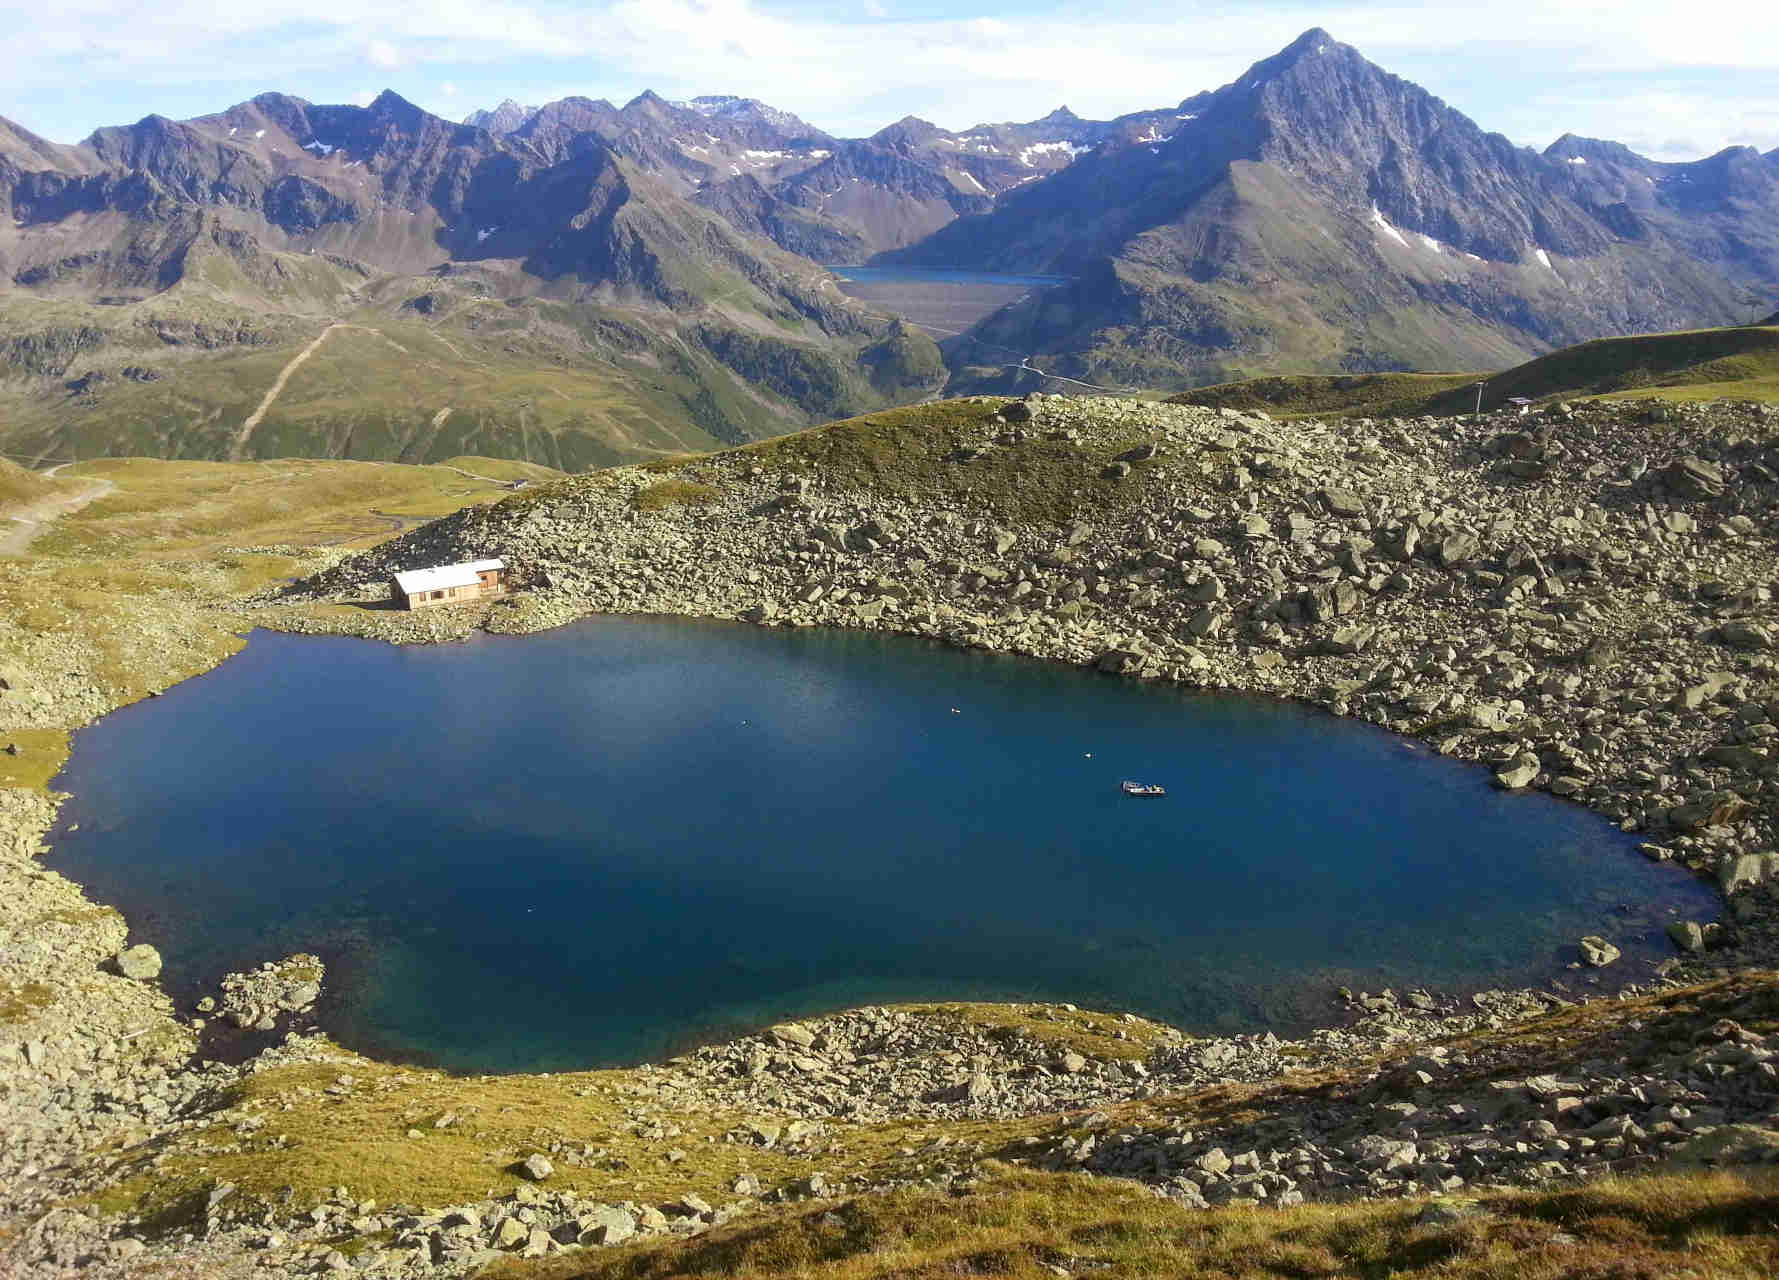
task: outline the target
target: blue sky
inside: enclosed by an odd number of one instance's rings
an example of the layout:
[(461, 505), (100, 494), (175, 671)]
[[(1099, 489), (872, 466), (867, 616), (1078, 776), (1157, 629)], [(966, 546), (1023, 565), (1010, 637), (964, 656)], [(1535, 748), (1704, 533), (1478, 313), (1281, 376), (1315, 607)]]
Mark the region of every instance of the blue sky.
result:
[(320, 102), (364, 101), (385, 87), (451, 119), (509, 96), (532, 103), (577, 93), (621, 102), (650, 87), (670, 98), (726, 92), (758, 97), (839, 135), (865, 134), (909, 113), (958, 129), (981, 121), (1033, 118), (1062, 103), (1094, 118), (1163, 105), (1226, 82), (1315, 25), (1518, 143), (1543, 147), (1565, 131), (1615, 139), (1657, 159), (1693, 159), (1734, 143), (1779, 148), (1779, 5), (1766, 0), (1713, 0), (1693, 23), (1675, 1), (1462, 0), (1452, 4), (984, 3), (888, 0), (818, 4), (764, 0), (630, 0), (576, 4), (550, 0), (362, 0), (334, 11), (297, 0), (0, 0), (14, 38), (0, 53), (0, 114), (56, 141), (77, 141), (98, 125), (130, 122), (152, 111), (177, 117), (207, 113), (272, 88)]

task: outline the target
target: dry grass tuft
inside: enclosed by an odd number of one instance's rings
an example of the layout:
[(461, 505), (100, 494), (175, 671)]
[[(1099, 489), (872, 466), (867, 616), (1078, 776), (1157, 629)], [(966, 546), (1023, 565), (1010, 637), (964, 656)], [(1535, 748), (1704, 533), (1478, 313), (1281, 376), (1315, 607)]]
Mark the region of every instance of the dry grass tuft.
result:
[(636, 492), (632, 502), (639, 511), (657, 511), (677, 507), (698, 507), (712, 505), (720, 496), (720, 491), (713, 486), (686, 479), (674, 478), (658, 482)]
[(934, 1280), (944, 1277), (1003, 1276), (1018, 1280), (1077, 1275), (1133, 1280), (1170, 1276), (1231, 1280), (1306, 1280), (1323, 1277), (1439, 1277), (1443, 1280), (1652, 1280), (1686, 1276), (1750, 1280), (1779, 1272), (1779, 1184), (1769, 1175), (1748, 1178), (1719, 1174), (1607, 1181), (1572, 1190), (1490, 1194), (1452, 1203), (1457, 1213), (1428, 1216), (1426, 1201), (1190, 1211), (1130, 1183), (1073, 1175), (1020, 1173), (992, 1166), (967, 1193), (907, 1190), (728, 1227), (688, 1241), (656, 1243), (535, 1262), (498, 1261), (477, 1274), (484, 1280), (654, 1280), (757, 1276), (761, 1280)]

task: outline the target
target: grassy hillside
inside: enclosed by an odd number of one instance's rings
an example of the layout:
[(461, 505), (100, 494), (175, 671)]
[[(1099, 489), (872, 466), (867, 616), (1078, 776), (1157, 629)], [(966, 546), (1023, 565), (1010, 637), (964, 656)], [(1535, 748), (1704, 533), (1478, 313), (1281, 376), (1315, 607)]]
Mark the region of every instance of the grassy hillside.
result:
[(1420, 412), (1431, 397), (1473, 384), (1481, 374), (1382, 373), (1338, 375), (1284, 375), (1217, 384), (1169, 398), (1168, 402), (1267, 412), (1277, 416), (1407, 415)]
[[(80, 483), (99, 478), (113, 483), (114, 491), (54, 523), (0, 579), (0, 653), (24, 663), (39, 644), (72, 643), (92, 652), (86, 672), (111, 695), (126, 701), (212, 665), (217, 656), (239, 649), (238, 620), (205, 608), (303, 571), (317, 550), (365, 546), (471, 503), (498, 499), (512, 478), (549, 478), (557, 473), (526, 464), (466, 457), (441, 466), (413, 467), (385, 464), (294, 460), (239, 464), (124, 459), (83, 462), (63, 473)], [(175, 639), (142, 621), (161, 609), (177, 610)]]
[(0, 511), (64, 492), (70, 488), (68, 482), (43, 475), (0, 456)]
[[(1042, 1279), (1059, 1273), (1116, 1277), (1441, 1277), (1482, 1280), (1554, 1277), (1770, 1276), (1779, 1264), (1779, 1176), (1769, 1170), (1718, 1174), (1676, 1161), (1647, 1167), (1642, 1176), (1520, 1191), (1477, 1185), (1447, 1197), (1189, 1211), (1132, 1181), (1015, 1167), (1048, 1139), (1105, 1127), (1081, 1112), (948, 1121), (825, 1122), (815, 1154), (725, 1140), (757, 1116), (720, 1109), (675, 1110), (673, 1135), (651, 1129), (638, 1109), (649, 1075), (632, 1070), (458, 1078), (333, 1051), (328, 1060), (263, 1069), (208, 1100), (209, 1114), (164, 1144), (120, 1151), (98, 1207), (137, 1214), (153, 1234), (183, 1229), (218, 1185), (231, 1184), (239, 1212), (328, 1201), (339, 1184), (379, 1203), (457, 1204), (522, 1186), (521, 1153), (564, 1145), (598, 1152), (593, 1160), (558, 1160), (548, 1192), (664, 1205), (690, 1192), (715, 1203), (733, 1203), (732, 1181), (748, 1172), (766, 1186), (791, 1185), (815, 1171), (855, 1186), (897, 1182), (899, 1189), (810, 1204), (759, 1202), (737, 1221), (691, 1239), (664, 1238), (541, 1259), (502, 1258), (474, 1273), (484, 1280), (642, 1280), (666, 1276), (876, 1280), (986, 1275)], [(1574, 1007), (1443, 1042), (1491, 1064), (1484, 1074), (1516, 1078), (1569, 1068), (1655, 1028), (1657, 1036), (1685, 1045), (1733, 1008), (1746, 1029), (1771, 1029), (1772, 974)], [(1363, 1054), (1349, 1065), (1310, 1069), (1261, 1086), (1219, 1085), (1110, 1106), (1114, 1133), (1187, 1122), (1196, 1127), (1284, 1118), (1306, 1095), (1334, 1099), (1370, 1088), (1379, 1065)], [(1140, 1057), (1154, 1041), (1118, 1042), (1103, 1036), (1106, 1017), (1085, 1011), (992, 1004), (904, 1007), (986, 1029), (1040, 1035), (1052, 1050)], [(962, 1159), (969, 1174), (941, 1190), (922, 1178)], [(1413, 1045), (1379, 1046), (1380, 1060), (1401, 1061)]]
[(1475, 404), (1474, 382), (1486, 375), (1483, 408), (1497, 408), (1510, 398), (1551, 399), (1656, 397), (1673, 400), (1746, 399), (1779, 403), (1779, 326), (1743, 327), (1601, 339), (1565, 348), (1493, 375), (1449, 374), (1305, 375), (1251, 379), (1201, 388), (1170, 398), (1175, 403), (1264, 410), (1283, 416), (1400, 416), (1470, 412)]
[(879, 340), (863, 325), (852, 339), (836, 339), (809, 319), (716, 309), (685, 315), (639, 304), (505, 296), (500, 275), (465, 271), (446, 276), (368, 278), (334, 309), (247, 305), (240, 294), (204, 290), (190, 282), (142, 302), (112, 307), (7, 293), (0, 299), (0, 450), (33, 459), (146, 456), (193, 459), (317, 457), (426, 463), (462, 453), (515, 458), (575, 471), (763, 438), (834, 417), (920, 397), (943, 381), (944, 370), (930, 339), (910, 331)]
[[(1103, 510), (1135, 501), (1141, 493), (1147, 463), (1133, 463), (1134, 480), (1112, 480), (1097, 473), (1123, 451), (1147, 441), (1147, 435), (1133, 426), (1130, 435), (1089, 447), (1067, 439), (1034, 439), (1018, 450), (992, 449), (965, 460), (1007, 427), (991, 418), (996, 407), (966, 399), (896, 409), (855, 418), (753, 445), (749, 450), (778, 469), (840, 488), (864, 490), (946, 504), (965, 501), (986, 506), (1000, 517), (1064, 520), (1080, 512)], [(695, 481), (703, 478), (695, 461), (671, 464)]]
[(481, 1280), (651, 1280), (744, 1277), (813, 1280), (937, 1280), (941, 1277), (994, 1276), (1023, 1280), (1079, 1275), (1128, 1280), (1168, 1276), (1231, 1280), (1306, 1280), (1313, 1277), (1440, 1277), (1444, 1280), (1535, 1280), (1688, 1276), (1754, 1280), (1779, 1268), (1779, 1238), (1771, 1229), (1779, 1208), (1779, 1179), (1725, 1174), (1614, 1180), (1563, 1191), (1491, 1193), (1430, 1212), (1426, 1201), (1191, 1211), (1133, 1184), (1075, 1175), (1022, 1173), (991, 1165), (967, 1191), (906, 1190), (718, 1230), (691, 1240), (571, 1254), (547, 1261), (497, 1261), (477, 1273)]
[[(1779, 399), (1779, 328), (1753, 326), (1595, 340), (1555, 352), (1492, 377), (1485, 391), (1485, 407), (1516, 395), (1539, 399), (1555, 396), (1614, 395), (1618, 397), (1655, 394), (1669, 398), (1698, 399), (1726, 396), (1749, 399)], [(1435, 412), (1451, 403), (1452, 396), (1437, 398)]]

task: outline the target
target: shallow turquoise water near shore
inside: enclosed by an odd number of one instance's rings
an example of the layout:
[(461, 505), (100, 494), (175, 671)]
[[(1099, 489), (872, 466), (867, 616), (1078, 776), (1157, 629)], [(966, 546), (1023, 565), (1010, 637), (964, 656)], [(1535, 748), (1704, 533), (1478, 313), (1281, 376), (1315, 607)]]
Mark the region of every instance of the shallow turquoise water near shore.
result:
[[(1369, 727), (1267, 699), (1182, 694), (1032, 661), (959, 652), (898, 637), (659, 620), (594, 619), (538, 635), (405, 649), (357, 639), (255, 633), (246, 651), (215, 671), (82, 730), (58, 787), (70, 792), (50, 862), (128, 915), (134, 940), (161, 947), (173, 992), (193, 1000), (230, 969), (310, 948), (333, 965), (321, 1020), (347, 1046), (465, 1070), (551, 1069), (638, 1061), (764, 1022), (866, 1002), (946, 998), (1045, 999), (1144, 1013), (1196, 1030), (1293, 1030), (1328, 1014), (1333, 985), (1468, 988), (1564, 976), (1580, 934), (1601, 932), (1626, 947), (1626, 968), (1667, 953), (1658, 935), (1668, 909), (1701, 910), (1709, 890), (1671, 867), (1651, 865), (1607, 822), (1547, 796), (1497, 793), (1485, 775)], [(1167, 799), (1124, 798), (1125, 777), (1164, 783)]]

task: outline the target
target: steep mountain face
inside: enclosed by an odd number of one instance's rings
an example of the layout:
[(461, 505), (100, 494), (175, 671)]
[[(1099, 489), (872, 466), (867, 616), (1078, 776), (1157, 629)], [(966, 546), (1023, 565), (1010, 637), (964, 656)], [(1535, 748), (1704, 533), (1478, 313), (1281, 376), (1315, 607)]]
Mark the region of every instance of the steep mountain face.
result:
[(707, 118), (735, 123), (768, 126), (787, 138), (817, 138), (827, 136), (793, 114), (770, 106), (756, 99), (726, 95), (706, 95), (678, 104)]
[(1565, 138), (1544, 155), (1516, 147), (1316, 29), (1224, 88), (1187, 99), (1162, 123), (1107, 141), (1048, 179), (1002, 196), (991, 214), (959, 220), (889, 259), (926, 265), (1072, 275), (1076, 281), (989, 319), (967, 342), (953, 344), (954, 365), (1005, 360), (1002, 350), (1050, 354), (1067, 374), (1113, 380), (1201, 380), (1290, 364), (1321, 368), (1495, 367), (1561, 344), (1603, 334), (1735, 322), (1752, 310), (1751, 292), (1779, 284), (1779, 191), (1772, 166), (1746, 148), (1683, 167), (1655, 165), (1616, 147)]
[(516, 116), (507, 107), (470, 116), (547, 160), (559, 160), (582, 135), (593, 135), (615, 153), (658, 176), (676, 192), (720, 213), (744, 231), (769, 237), (785, 249), (831, 263), (862, 263), (878, 252), (911, 244), (963, 215), (989, 211), (997, 195), (1057, 171), (1104, 140), (1142, 136), (1170, 112), (1146, 112), (1108, 122), (1085, 121), (1063, 107), (1032, 123), (983, 124), (960, 134), (910, 116), (865, 139), (838, 140), (785, 111), (750, 98), (711, 95), (676, 104), (647, 92), (620, 108), (602, 100), (568, 98), (531, 112), (510, 128), (495, 128)]
[[(59, 147), (0, 121), (0, 265), (0, 375), (79, 379), (112, 363), (139, 368), (139, 333), (207, 334), (204, 351), (241, 341), (276, 345), (317, 317), (340, 318), (362, 304), (371, 284), (405, 280), (423, 322), (440, 280), (452, 277), (495, 305), (547, 298), (587, 314), (538, 313), (528, 328), (538, 360), (625, 364), (627, 379), (647, 364), (693, 362), (673, 378), (659, 378), (707, 439), (743, 439), (883, 403), (874, 363), (859, 358), (890, 329), (822, 287), (819, 269), (680, 196), (673, 182), (641, 162), (651, 137), (641, 126), (624, 135), (628, 156), (586, 125), (617, 115), (605, 104), (569, 101), (535, 112), (510, 134), (450, 123), (386, 92), (367, 107), (322, 106), (271, 93), (195, 121), (149, 117), (131, 126), (100, 129), (78, 147)], [(654, 99), (626, 107), (632, 120), (665, 122), (686, 113)], [(714, 126), (744, 141), (773, 126), (743, 119)], [(475, 329), (490, 325), (485, 305), (444, 308)]]
[(462, 124), (484, 129), (494, 134), (504, 134), (514, 132), (538, 112), (539, 107), (523, 105), (510, 98), (504, 100), (493, 110), (476, 109), (463, 118)]

